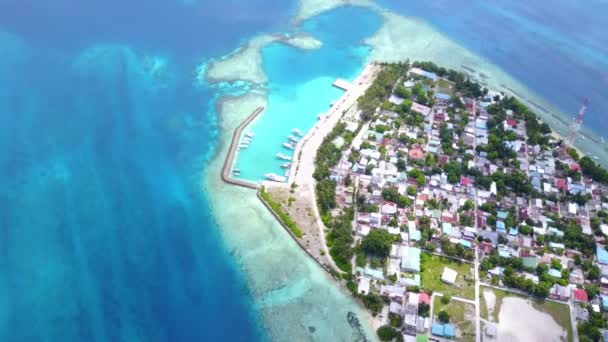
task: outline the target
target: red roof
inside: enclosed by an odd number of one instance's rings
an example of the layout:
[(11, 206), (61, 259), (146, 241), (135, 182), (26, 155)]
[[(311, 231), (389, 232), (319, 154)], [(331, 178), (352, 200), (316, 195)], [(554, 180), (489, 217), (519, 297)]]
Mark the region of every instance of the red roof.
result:
[(556, 178), (556, 187), (561, 190), (566, 191), (568, 190), (566, 181), (565, 180), (565, 179), (560, 178)]
[(460, 180), (460, 184), (463, 186), (468, 186), (469, 182), (469, 179), (467, 177), (463, 176), (461, 176)]
[(517, 121), (515, 119), (511, 118), (510, 118), (506, 120), (507, 124), (508, 125), (512, 127), (515, 127), (517, 125)]
[(424, 292), (421, 292), (419, 295), (419, 304), (421, 303), (425, 303), (430, 305), (430, 298), (428, 294)]
[(582, 302), (588, 302), (588, 297), (587, 292), (583, 289), (575, 289), (573, 292), (573, 293), (575, 300)]
[(580, 171), (580, 166), (576, 163), (571, 163), (570, 165), (570, 169), (573, 171)]

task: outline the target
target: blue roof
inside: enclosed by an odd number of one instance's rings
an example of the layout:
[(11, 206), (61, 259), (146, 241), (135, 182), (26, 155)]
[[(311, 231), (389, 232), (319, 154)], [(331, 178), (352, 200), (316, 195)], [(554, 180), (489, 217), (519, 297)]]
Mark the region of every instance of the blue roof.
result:
[(507, 217), (507, 213), (503, 211), (498, 211), (497, 214), (497, 218), (504, 219)]
[(454, 331), (454, 327), (450, 324), (445, 324), (444, 327), (444, 336), (448, 338), (454, 337), (455, 336)]
[(450, 100), (451, 96), (446, 94), (440, 93), (435, 93), (435, 98), (442, 100)]
[(444, 336), (444, 325), (436, 323), (435, 322), (432, 326), (431, 331), (433, 335), (440, 336)]
[(460, 242), (460, 244), (467, 248), (472, 248), (472, 245), (470, 241), (463, 239), (461, 239)]
[(548, 271), (548, 273), (549, 275), (557, 278), (561, 278), (561, 271), (560, 271), (556, 269), (553, 268)]
[(413, 241), (420, 241), (421, 239), (421, 232), (418, 230), (414, 229), (409, 231), (409, 239)]
[(451, 223), (448, 223), (444, 222), (442, 226), (442, 230), (444, 234), (446, 234), (451, 235), (452, 231), (452, 227)]
[(421, 69), (417, 69), (416, 72), (416, 74), (426, 77), (435, 81), (438, 79), (437, 75), (431, 72)]
[(602, 264), (608, 264), (608, 253), (603, 247), (597, 246), (596, 257), (598, 262)]
[(496, 227), (500, 229), (505, 230), (505, 223), (502, 221), (497, 221), (496, 223)]
[(601, 298), (602, 306), (605, 310), (606, 309), (608, 308), (608, 296), (602, 295)]
[(510, 256), (509, 252), (505, 250), (499, 249), (498, 252), (499, 256), (506, 258), (509, 258)]
[(518, 235), (518, 228), (510, 228), (509, 233), (509, 235), (515, 236)]

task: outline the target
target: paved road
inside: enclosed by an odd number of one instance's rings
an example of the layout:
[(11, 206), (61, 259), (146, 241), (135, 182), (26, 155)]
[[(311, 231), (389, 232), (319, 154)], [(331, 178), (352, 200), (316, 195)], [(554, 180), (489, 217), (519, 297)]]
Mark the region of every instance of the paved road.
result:
[[(477, 246), (474, 249), (475, 258), (474, 263), (475, 294), (475, 341), (480, 342), (481, 340), (480, 301), (480, 291), (479, 266), (479, 250)], [(477, 232), (478, 230), (477, 213), (478, 201), (477, 192), (477, 188), (475, 185), (474, 192), (474, 227)], [(473, 150), (476, 151), (477, 143), (477, 131), (475, 127), (474, 133), (474, 137)], [(473, 103), (473, 113), (476, 114), (476, 100)], [(474, 153), (474, 162), (476, 162), (476, 153)]]

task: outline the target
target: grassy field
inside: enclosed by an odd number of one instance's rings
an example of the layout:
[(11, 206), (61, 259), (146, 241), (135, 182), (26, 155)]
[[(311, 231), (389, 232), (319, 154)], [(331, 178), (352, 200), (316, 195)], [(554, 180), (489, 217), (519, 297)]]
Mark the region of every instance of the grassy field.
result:
[(453, 298), (447, 305), (441, 304), (441, 297), (436, 297), (433, 303), (434, 317), (436, 321), (437, 315), (441, 310), (445, 310), (450, 316), (450, 323), (454, 325), (457, 330), (457, 336), (456, 340), (461, 341), (475, 341), (475, 336), (474, 315), (475, 310), (474, 306), (470, 304), (453, 300)]
[[(549, 301), (540, 301), (532, 300), (528, 297), (521, 296), (510, 292), (484, 287), (480, 287), (480, 315), (482, 319), (487, 319), (490, 321), (499, 323), (499, 315), (502, 302), (505, 297), (516, 297), (526, 299), (531, 301), (533, 307), (537, 310), (548, 314), (562, 327), (568, 332), (568, 341), (572, 341), (573, 334), (569, 309), (567, 305)], [(485, 291), (492, 291), (497, 299), (491, 314), (489, 312), (484, 294)]]
[(453, 95), (453, 90), (454, 84), (451, 82), (447, 80), (443, 79), (439, 79), (437, 82), (437, 86), (436, 88), (437, 92), (449, 95)]
[[(421, 255), (421, 285), (424, 290), (438, 292), (468, 299), (474, 299), (474, 282), (468, 282), (463, 278), (467, 275), (472, 275), (471, 270), (473, 266), (471, 264), (459, 262), (454, 260), (424, 253)], [(457, 280), (455, 285), (450, 285), (441, 281), (441, 276), (445, 267), (448, 267), (458, 272)]]

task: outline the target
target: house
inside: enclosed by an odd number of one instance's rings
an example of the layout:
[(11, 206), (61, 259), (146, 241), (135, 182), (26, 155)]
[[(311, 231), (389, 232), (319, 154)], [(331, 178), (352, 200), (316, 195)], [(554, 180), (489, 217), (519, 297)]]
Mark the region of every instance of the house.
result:
[(552, 268), (546, 273), (549, 275), (556, 278), (561, 278), (561, 271), (554, 268)]
[(429, 72), (419, 68), (411, 68), (409, 71), (409, 73), (414, 75), (424, 77), (429, 79), (433, 81), (437, 81), (438, 80), (438, 76), (435, 74), (431, 72)]
[(402, 271), (407, 272), (420, 272), (420, 261), (421, 249), (414, 247), (405, 247), (405, 252), (402, 257), (401, 262), (401, 267)]
[(397, 213), (398, 208), (396, 203), (390, 202), (384, 202), (382, 205), (381, 210), (382, 214), (387, 215), (393, 215), (396, 213)]
[(430, 297), (427, 293), (423, 292), (420, 292), (419, 295), (419, 304), (425, 303), (426, 304), (430, 305)]
[(585, 278), (584, 280), (584, 275), (581, 269), (573, 269), (575, 270), (571, 271), (569, 279), (570, 283), (577, 284), (575, 285), (580, 285), (584, 284)]
[(371, 282), (371, 278), (365, 277), (361, 277), (359, 281), (357, 292), (357, 293), (362, 294), (369, 294), (370, 284)]
[(603, 265), (608, 265), (608, 253), (604, 247), (598, 245), (596, 249), (596, 258), (597, 262)]
[(454, 270), (447, 267), (444, 267), (444, 269), (441, 278), (442, 281), (448, 284), (453, 285), (455, 284), (458, 272)]
[(447, 339), (452, 339), (455, 335), (455, 331), (454, 327), (450, 324), (445, 324), (434, 323), (431, 329), (431, 333), (436, 336), (443, 337)]
[(586, 303), (589, 301), (587, 292), (583, 289), (576, 289), (572, 291), (572, 292), (575, 302)]
[(557, 284), (554, 284), (549, 293), (549, 298), (559, 300), (565, 301), (569, 299), (570, 297), (570, 289), (567, 287), (561, 286)]

